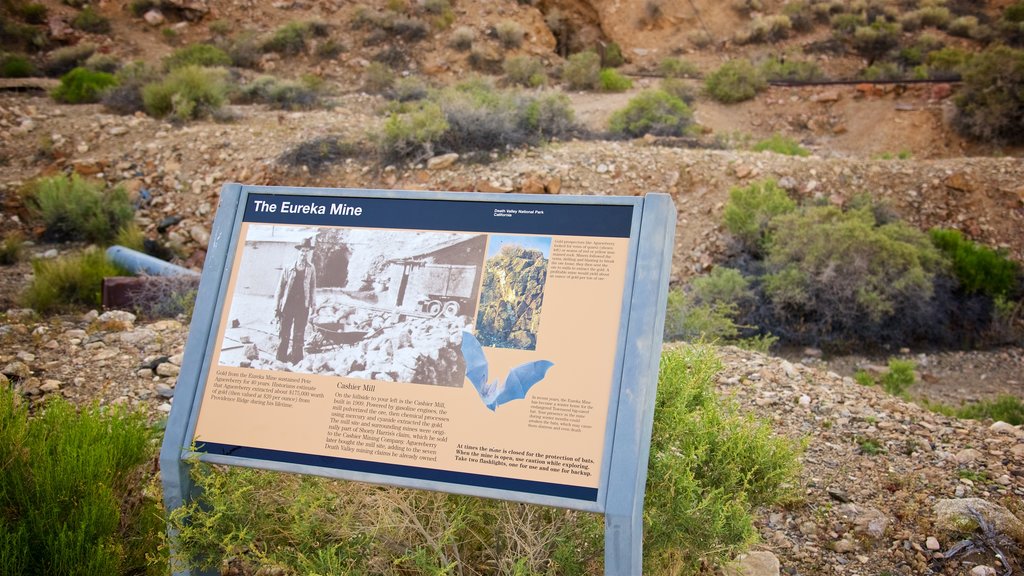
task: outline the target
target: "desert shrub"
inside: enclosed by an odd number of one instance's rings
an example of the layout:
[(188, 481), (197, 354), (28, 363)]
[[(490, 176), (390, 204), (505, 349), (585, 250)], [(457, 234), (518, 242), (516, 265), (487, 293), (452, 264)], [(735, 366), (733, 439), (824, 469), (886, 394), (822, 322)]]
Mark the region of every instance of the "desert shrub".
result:
[(761, 73), (766, 80), (774, 81), (807, 82), (824, 79), (824, 74), (818, 65), (813, 61), (771, 58), (763, 62), (760, 66)]
[(100, 14), (90, 6), (87, 6), (79, 12), (71, 22), (73, 28), (86, 32), (96, 34), (106, 34), (110, 32), (111, 28), (110, 20)]
[(664, 352), (662, 356), (648, 469), (644, 517), (644, 567), (651, 573), (697, 573), (701, 567), (723, 564), (756, 540), (757, 531), (753, 524), (753, 511), (759, 507), (783, 502), (795, 496), (795, 482), (800, 470), (798, 460), (800, 449), (793, 441), (775, 436), (769, 424), (743, 415), (735, 403), (715, 398), (715, 383), (722, 364), (709, 346), (688, 346)]
[(301, 142), (284, 152), (278, 159), (278, 163), (294, 168), (300, 168), (305, 167), (311, 173), (316, 174), (320, 173), (332, 165), (345, 159), (358, 157), (365, 152), (358, 147), (340, 136), (324, 136)]
[(865, 80), (870, 81), (879, 81), (900, 80), (905, 77), (904, 71), (896, 64), (892, 62), (879, 62), (871, 65), (860, 72), (859, 76)]
[(735, 345), (767, 353), (778, 338), (761, 333), (756, 326), (741, 324), (738, 319), (749, 316), (757, 299), (749, 279), (736, 269), (716, 266), (708, 275), (695, 278), (684, 288), (670, 290), (666, 315), (665, 338), (670, 340), (701, 341)]
[(855, 342), (891, 342), (921, 336), (920, 329), (939, 331), (933, 300), (936, 278), (942, 271), (944, 260), (925, 234), (898, 221), (880, 225), (869, 208), (843, 212), (835, 207), (809, 207), (774, 218), (766, 256), (767, 271), (763, 286), (779, 325), (771, 331), (793, 342), (813, 343), (841, 348)]
[(231, 65), (242, 68), (258, 68), (263, 51), (263, 45), (264, 43), (256, 33), (251, 31), (245, 31), (233, 38), (227, 45), (225, 49), (231, 59)]
[(899, 24), (877, 20), (869, 26), (859, 26), (855, 29), (851, 40), (853, 49), (866, 58), (871, 64), (898, 45), (901, 29)]
[(538, 58), (524, 55), (510, 57), (506, 59), (503, 65), (504, 72), (509, 82), (515, 85), (530, 87), (537, 87), (546, 84), (547, 78), (543, 64)]
[(609, 121), (609, 129), (612, 133), (633, 137), (651, 134), (662, 136), (684, 136), (693, 122), (693, 113), (687, 104), (680, 99), (662, 90), (644, 91), (630, 100), (626, 107), (613, 113)]
[(0, 78), (21, 78), (30, 77), (36, 74), (35, 67), (27, 57), (18, 54), (0, 53)]
[(209, 67), (228, 66), (232, 65), (232, 59), (224, 50), (209, 44), (191, 44), (177, 49), (170, 55), (164, 59), (164, 67), (169, 71), (188, 66)]
[(967, 136), (981, 140), (1014, 143), (1024, 142), (1024, 130), (1019, 129), (1024, 125), (1024, 51), (1002, 46), (995, 46), (977, 54), (962, 66), (963, 84), (955, 99), (957, 113), (954, 123), (959, 130)]
[(975, 16), (961, 16), (950, 22), (947, 28), (947, 32), (951, 35), (966, 38), (979, 39), (985, 36), (985, 27), (979, 24), (979, 19)]
[(802, 33), (808, 32), (813, 29), (815, 15), (811, 8), (805, 0), (791, 0), (784, 5), (782, 12), (790, 21), (793, 30)]
[(684, 102), (688, 106), (692, 107), (698, 96), (698, 89), (681, 79), (668, 77), (662, 79), (659, 83), (659, 89)]
[(119, 408), (93, 406), (79, 410), (60, 397), (48, 401), (40, 414), (29, 418), (28, 409), (9, 386), (0, 388), (0, 484), (0, 574), (146, 574), (148, 556), (160, 546), (163, 527), (161, 504), (145, 491), (147, 468), (151, 458), (153, 436), (140, 412), (128, 412)]
[(128, 7), (129, 11), (134, 17), (139, 18), (143, 17), (149, 11), (159, 6), (159, 2), (156, 0), (130, 0)]
[(754, 43), (775, 42), (787, 38), (792, 30), (792, 24), (790, 18), (785, 15), (772, 15), (756, 17), (742, 39), (745, 43)]
[(444, 29), (449, 27), (455, 20), (455, 15), (451, 4), (451, 0), (425, 0), (421, 5), (423, 12), (431, 16), (433, 25), (438, 29)]
[(102, 184), (74, 174), (69, 177), (64, 175), (42, 178), (30, 184), (24, 200), (33, 218), (44, 226), (43, 239), (56, 242), (80, 240), (108, 245), (118, 230), (128, 224), (133, 217), (133, 209), (126, 191), (120, 186), (105, 191)]
[(77, 44), (79, 45), (70, 46), (57, 49), (48, 54), (43, 67), (44, 72), (49, 76), (61, 76), (69, 72), (75, 68), (83, 65), (85, 61), (95, 53), (96, 47), (90, 44)]
[(457, 28), (452, 32), (450, 40), (450, 46), (457, 50), (464, 52), (468, 51), (472, 48), (476, 35), (475, 31), (471, 28), (463, 26)]
[(502, 21), (497, 24), (495, 28), (495, 32), (500, 43), (505, 49), (516, 49), (520, 48), (525, 37), (525, 32), (520, 24), (514, 21)]
[(320, 99), (316, 90), (300, 82), (279, 79), (269, 76), (261, 76), (241, 88), (238, 97), (239, 101), (245, 103), (260, 103), (267, 104), (271, 109), (286, 110), (306, 110), (314, 108), (319, 104)]
[(705, 88), (711, 98), (723, 103), (737, 103), (754, 98), (756, 94), (766, 87), (765, 79), (758, 70), (747, 60), (730, 60), (706, 77), (705, 82)]
[(19, 16), (28, 24), (45, 24), (47, 20), (48, 9), (44, 4), (33, 2), (21, 5), (17, 9)]
[(601, 46), (601, 64), (602, 68), (616, 68), (623, 65), (625, 63), (625, 59), (622, 53), (621, 48), (615, 41)]
[(194, 66), (185, 66), (172, 71), (162, 80), (148, 84), (143, 87), (142, 94), (147, 113), (158, 118), (170, 117), (178, 121), (185, 121), (210, 115), (222, 105), (226, 98), (227, 88), (223, 72), (219, 69), (205, 68)]
[(92, 103), (100, 101), (103, 91), (117, 84), (116, 78), (111, 74), (93, 71), (79, 66), (61, 77), (60, 84), (51, 94), (56, 101), (71, 104)]
[(795, 141), (777, 133), (768, 138), (758, 142), (753, 146), (752, 150), (756, 152), (762, 152), (766, 151), (784, 155), (805, 157), (810, 155), (809, 151), (801, 146)]
[(121, 66), (121, 62), (113, 55), (96, 53), (89, 57), (84, 63), (84, 67), (94, 71), (115, 74)]
[(604, 68), (599, 73), (598, 86), (601, 91), (606, 92), (622, 92), (632, 88), (632, 81), (627, 77), (623, 75), (616, 70), (611, 68)]
[(385, 29), (392, 34), (409, 42), (415, 42), (425, 39), (429, 34), (430, 30), (429, 26), (426, 22), (419, 18), (399, 16), (388, 21)]
[(1024, 44), (1024, 2), (1020, 1), (1009, 5), (1005, 8), (1001, 18), (997, 24), (999, 31), (1006, 41), (1015, 45), (1019, 45)]
[(947, 47), (929, 52), (926, 56), (925, 60), (930, 71), (939, 73), (944, 72), (952, 74), (960, 74), (961, 68), (971, 59), (971, 54), (961, 49), (953, 47)]
[(363, 87), (366, 92), (380, 94), (389, 90), (393, 85), (396, 79), (396, 74), (390, 67), (383, 63), (379, 62), (373, 62), (365, 69)]
[(115, 75), (118, 82), (117, 86), (105, 90), (100, 101), (106, 109), (116, 113), (126, 115), (145, 110), (145, 106), (142, 94), (142, 89), (146, 84), (157, 81), (160, 76), (159, 72), (143, 62), (137, 61), (120, 68)]
[(960, 231), (948, 229), (933, 229), (929, 232), (933, 243), (947, 258), (952, 263), (952, 270), (962, 290), (968, 294), (982, 293), (991, 297), (1006, 297), (1011, 295), (1017, 290), (1020, 277), (1020, 266), (1004, 254), (966, 239)]
[(884, 375), (880, 378), (880, 385), (889, 393), (896, 396), (904, 396), (909, 388), (915, 383), (916, 379), (914, 371), (917, 365), (912, 361), (906, 360), (901, 360), (893, 358), (888, 361), (888, 369)]
[(393, 112), (386, 122), (379, 148), (383, 158), (387, 160), (418, 160), (443, 152), (472, 152), (490, 150), (500, 150), (526, 145), (535, 145), (546, 139), (560, 136), (573, 129), (572, 112), (567, 99), (546, 94), (528, 95), (515, 91), (499, 91), (485, 81), (479, 80), (464, 83), (433, 94), (429, 100), (410, 109)]
[(753, 183), (749, 186), (733, 188), (730, 192), (729, 199), (724, 208), (723, 218), (726, 228), (741, 244), (748, 251), (757, 255), (762, 253), (770, 237), (771, 231), (769, 225), (775, 217), (792, 212), (796, 209), (796, 202), (789, 198), (788, 194), (772, 180)]
[(310, 28), (308, 23), (302, 22), (290, 22), (278, 28), (262, 45), (263, 52), (275, 52), (284, 55), (296, 55), (305, 51), (308, 37), (310, 36)]
[(658, 69), (661, 74), (667, 78), (672, 78), (695, 77), (699, 74), (699, 70), (693, 63), (673, 57), (668, 57), (660, 61)]
[(575, 130), (574, 113), (567, 95), (556, 92), (548, 92), (527, 98), (522, 110), (518, 115), (520, 127), (529, 133), (538, 135), (542, 138), (548, 139), (561, 137)]
[(42, 314), (58, 311), (65, 311), (85, 307), (98, 307), (101, 303), (102, 282), (105, 277), (125, 275), (124, 271), (109, 261), (103, 251), (93, 248), (73, 256), (33, 261), (34, 276), (30, 284), (22, 296), (22, 304)]
[(318, 58), (325, 60), (331, 60), (336, 58), (343, 53), (347, 51), (345, 44), (332, 38), (326, 40), (317, 44), (315, 49), (315, 53)]
[(428, 97), (430, 90), (429, 86), (421, 77), (415, 76), (409, 76), (396, 79), (386, 94), (386, 98), (399, 102), (409, 102), (422, 100)]
[(835, 33), (842, 35), (852, 35), (857, 28), (865, 24), (865, 19), (860, 13), (840, 13), (831, 17), (830, 24)]
[[(577, 576), (602, 572), (602, 520), (599, 515), (519, 503), (336, 481), (309, 476), (195, 464), (192, 475), (203, 496), (171, 514), (171, 525), (178, 533), (179, 554), (198, 560), (198, 567), (218, 569), (229, 562), (249, 573), (276, 570), (299, 574), (379, 574), (383, 576), (440, 574), (457, 565), (464, 574), (562, 574)], [(793, 441), (773, 435), (768, 424), (741, 413), (735, 404), (715, 397), (715, 381), (722, 365), (709, 346), (685, 347), (663, 353), (656, 402), (645, 503), (644, 562), (652, 573), (689, 573), (700, 566), (718, 566), (757, 540), (753, 519), (755, 508), (780, 503), (791, 497), (799, 469), (799, 447)]]
[(7, 266), (15, 264), (21, 260), (24, 244), (24, 236), (18, 231), (6, 233), (0, 243), (0, 265)]
[(1001, 421), (1016, 426), (1024, 424), (1024, 401), (1017, 397), (1008, 395), (998, 396), (995, 400), (982, 401), (966, 404), (951, 411), (953, 416), (964, 419)]
[(562, 69), (562, 79), (567, 83), (569, 90), (585, 90), (592, 89), (598, 85), (601, 70), (600, 63), (600, 56), (593, 52), (588, 51), (570, 55)]
[(440, 106), (433, 102), (422, 102), (408, 112), (390, 115), (383, 126), (378, 145), (383, 157), (391, 159), (412, 159), (417, 160), (433, 156), (435, 145), (450, 127)]
[(924, 7), (918, 10), (920, 14), (922, 26), (943, 28), (947, 25), (951, 18), (951, 12), (947, 7), (943, 6), (934, 5)]

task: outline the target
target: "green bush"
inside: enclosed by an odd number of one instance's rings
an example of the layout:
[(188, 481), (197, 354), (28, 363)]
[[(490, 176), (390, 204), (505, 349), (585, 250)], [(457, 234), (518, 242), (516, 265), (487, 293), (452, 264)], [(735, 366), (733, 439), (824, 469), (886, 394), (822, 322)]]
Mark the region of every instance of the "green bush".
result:
[(569, 90), (586, 90), (593, 89), (598, 85), (601, 69), (599, 55), (590, 51), (572, 54), (567, 60), (562, 71), (562, 79), (567, 83)]
[(260, 76), (249, 84), (242, 87), (238, 96), (238, 100), (244, 103), (265, 103), (272, 109), (285, 110), (307, 110), (315, 107), (320, 103), (320, 98), (316, 90), (298, 82), (283, 80), (268, 76)]
[(772, 58), (761, 63), (760, 70), (766, 80), (773, 81), (807, 82), (824, 79), (824, 74), (818, 65), (812, 61)]
[(77, 14), (71, 23), (73, 28), (86, 32), (96, 34), (108, 34), (111, 30), (111, 24), (109, 19), (100, 14), (90, 6), (86, 6), (82, 11)]
[(49, 76), (54, 76), (59, 77), (69, 72), (75, 68), (84, 65), (85, 61), (95, 53), (96, 47), (90, 44), (79, 44), (77, 45), (59, 48), (49, 53), (43, 66), (45, 73)]
[(495, 32), (500, 43), (506, 49), (516, 49), (520, 48), (525, 37), (525, 32), (519, 23), (512, 21), (502, 21), (497, 24), (495, 28)]
[(379, 62), (373, 62), (365, 69), (364, 84), (364, 88), (367, 92), (379, 94), (385, 92), (391, 88), (395, 82), (396, 78), (396, 74), (390, 67), (383, 63)]
[(177, 49), (170, 55), (164, 59), (164, 66), (166, 70), (170, 71), (187, 66), (208, 67), (229, 66), (233, 63), (231, 57), (223, 50), (215, 46), (207, 44), (191, 44)]
[(864, 80), (871, 81), (885, 81), (902, 80), (905, 76), (904, 71), (896, 64), (892, 62), (879, 62), (871, 65), (861, 71), (860, 75)]
[(399, 102), (409, 102), (422, 100), (428, 97), (431, 88), (423, 78), (416, 76), (400, 77), (395, 81), (385, 95), (389, 100), (393, 100)]
[(805, 157), (811, 155), (808, 150), (800, 146), (797, 142), (782, 135), (776, 133), (770, 137), (760, 141), (753, 146), (753, 151), (758, 152), (768, 151), (784, 155)]
[(44, 24), (47, 22), (48, 9), (45, 5), (40, 3), (31, 2), (18, 7), (17, 12), (26, 23), (35, 25)]
[(305, 51), (307, 40), (310, 35), (310, 28), (308, 23), (300, 22), (291, 22), (280, 27), (263, 43), (262, 47), (264, 52), (275, 52), (287, 56), (300, 54)]
[(888, 52), (897, 47), (902, 30), (899, 24), (877, 20), (869, 26), (858, 26), (854, 31), (852, 39), (852, 47), (860, 54), (868, 59), (869, 63), (873, 63)]
[(632, 98), (625, 108), (613, 113), (609, 121), (609, 129), (612, 133), (633, 137), (637, 137), (649, 134), (664, 136), (684, 136), (692, 124), (693, 114), (690, 108), (680, 99), (662, 90), (644, 91)]
[(971, 59), (971, 54), (961, 49), (953, 47), (948, 47), (929, 52), (924, 59), (930, 70), (934, 72), (945, 72), (959, 74), (962, 68)]
[(41, 414), (30, 418), (26, 407), (9, 387), (0, 388), (0, 498), (0, 574), (60, 574), (82, 576), (101, 574), (143, 574), (148, 572), (147, 557), (160, 547), (163, 529), (161, 504), (144, 492), (145, 478), (153, 450), (152, 435), (141, 412), (130, 413), (115, 407), (91, 407), (79, 411), (60, 397), (49, 400)]
[(739, 240), (745, 249), (754, 254), (761, 254), (770, 239), (770, 225), (774, 218), (792, 212), (796, 209), (796, 202), (790, 199), (786, 191), (777, 185), (773, 179), (753, 183), (749, 186), (733, 188), (730, 192), (729, 199), (724, 208), (723, 216), (726, 229)]
[(34, 76), (36, 71), (34, 66), (29, 59), (22, 55), (5, 53), (0, 53), (0, 78), (22, 78)]
[(853, 34), (856, 29), (865, 24), (865, 20), (864, 16), (858, 13), (842, 13), (833, 15), (830, 20), (830, 24), (832, 28), (837, 34), (844, 35), (848, 35)]
[(693, 86), (683, 79), (670, 77), (665, 77), (659, 83), (659, 89), (678, 99), (683, 101), (688, 106), (692, 107), (696, 100), (698, 95), (698, 89)]
[(749, 315), (756, 297), (749, 280), (737, 270), (723, 267), (715, 267), (709, 275), (695, 278), (683, 289), (674, 289), (669, 292), (665, 329), (665, 339), (672, 340), (715, 342), (721, 344), (730, 344), (766, 353), (778, 339), (772, 336), (759, 334), (757, 327), (739, 324), (738, 317)]
[(749, 28), (738, 40), (742, 43), (756, 43), (775, 42), (787, 38), (792, 30), (792, 23), (789, 17), (785, 15), (771, 15), (769, 16), (761, 16), (754, 19)]
[(89, 57), (85, 62), (84, 67), (93, 71), (114, 74), (118, 71), (121, 66), (121, 62), (114, 56), (107, 54), (101, 54), (97, 53)]
[(91, 181), (74, 174), (70, 177), (61, 175), (39, 179), (30, 185), (26, 197), (26, 203), (34, 219), (41, 221), (44, 227), (43, 238), (48, 241), (62, 242), (80, 240), (107, 245), (121, 228), (129, 224), (133, 217), (133, 210), (126, 191), (121, 187), (104, 190), (101, 183)]
[(0, 265), (7, 266), (15, 264), (21, 260), (24, 244), (24, 237), (20, 232), (15, 231), (6, 234), (0, 242)]
[(769, 425), (742, 413), (734, 403), (716, 398), (714, 390), (721, 363), (709, 346), (689, 346), (664, 352), (662, 356), (649, 461), (644, 514), (644, 567), (652, 574), (694, 574), (703, 566), (718, 566), (731, 559), (758, 538), (752, 513), (756, 508), (779, 503), (796, 496), (795, 483), (800, 469), (798, 458), (800, 450), (792, 441), (774, 436)]
[(616, 70), (611, 68), (604, 68), (599, 73), (598, 85), (601, 91), (606, 92), (622, 92), (632, 88), (632, 81), (627, 77), (623, 75)]
[(881, 386), (889, 393), (896, 396), (904, 396), (909, 388), (915, 383), (916, 379), (914, 372), (916, 365), (913, 361), (894, 359), (890, 359), (888, 363), (888, 370), (880, 379)]
[(525, 55), (509, 57), (504, 61), (503, 66), (504, 72), (509, 82), (513, 84), (528, 87), (538, 87), (546, 84), (547, 78), (543, 63), (537, 58)]
[(398, 159), (414, 158), (417, 160), (433, 156), (435, 145), (450, 127), (440, 106), (433, 102), (423, 102), (409, 112), (390, 115), (384, 124), (378, 145), (384, 157)]
[(454, 49), (464, 52), (468, 51), (472, 48), (476, 35), (475, 31), (471, 28), (463, 26), (457, 28), (451, 33), (450, 44)]
[(963, 84), (955, 99), (957, 113), (954, 123), (960, 131), (969, 137), (985, 141), (995, 141), (1015, 144), (1024, 142), (1024, 131), (1019, 128), (1024, 125), (1024, 50), (1017, 50), (1004, 46), (995, 46), (977, 54), (963, 65)]
[(143, 87), (148, 84), (160, 80), (159, 72), (144, 62), (139, 61), (128, 64), (120, 68), (115, 75), (118, 82), (117, 86), (107, 89), (100, 100), (105, 108), (116, 113), (126, 115), (145, 110), (145, 105), (142, 94)]
[(228, 42), (225, 49), (231, 59), (231, 64), (236, 67), (253, 69), (258, 67), (263, 53), (263, 41), (254, 31), (243, 31)]
[(996, 421), (1002, 421), (1017, 426), (1024, 424), (1024, 401), (1017, 397), (1005, 395), (993, 400), (967, 404), (952, 411), (957, 418), (980, 420), (985, 419)]
[[(602, 520), (599, 515), (518, 503), (333, 481), (315, 477), (197, 464), (192, 473), (204, 498), (172, 513), (170, 523), (178, 532), (178, 554), (198, 560), (199, 567), (219, 569), (228, 562), (248, 573), (279, 571), (297, 574), (375, 574), (384, 576), (445, 575), (456, 565), (463, 574), (556, 574), (580, 576), (602, 572)], [(752, 517), (755, 508), (779, 503), (794, 495), (799, 450), (792, 441), (774, 436), (767, 424), (741, 414), (735, 404), (715, 398), (715, 378), (722, 365), (709, 347), (686, 347), (663, 354), (654, 421), (645, 504), (644, 563), (651, 573), (690, 573), (701, 564), (712, 567), (724, 563), (757, 539)]]
[(782, 319), (793, 337), (840, 346), (859, 339), (880, 341), (897, 335), (904, 326), (915, 331), (927, 326), (936, 276), (942, 272), (944, 260), (925, 234), (900, 222), (880, 224), (869, 207), (845, 212), (833, 207), (810, 207), (773, 218), (766, 259), (767, 271), (763, 286), (778, 318)]
[(730, 60), (709, 75), (705, 80), (705, 88), (710, 96), (715, 100), (724, 103), (736, 103), (751, 99), (766, 87), (766, 81), (760, 72), (748, 60)]
[(78, 255), (54, 259), (33, 261), (34, 277), (22, 296), (22, 304), (41, 314), (100, 306), (101, 302), (102, 281), (106, 277), (125, 275), (124, 271), (110, 262), (102, 250), (90, 249)]
[(662, 60), (659, 64), (659, 72), (667, 78), (697, 77), (699, 73), (699, 69), (693, 63), (672, 57), (669, 57)]
[(116, 86), (117, 80), (112, 74), (94, 71), (80, 67), (74, 69), (60, 78), (60, 85), (50, 94), (56, 101), (71, 104), (94, 103), (100, 101), (104, 90)]
[(161, 118), (169, 116), (178, 121), (185, 121), (210, 115), (216, 111), (226, 101), (227, 87), (223, 71), (218, 69), (185, 66), (172, 71), (161, 81), (150, 83), (143, 87), (142, 94), (146, 112), (154, 117)]
[(933, 229), (929, 232), (933, 243), (952, 262), (952, 270), (962, 290), (969, 294), (982, 293), (993, 298), (1011, 296), (1018, 286), (1020, 266), (1003, 254), (965, 238), (960, 231), (948, 229)]

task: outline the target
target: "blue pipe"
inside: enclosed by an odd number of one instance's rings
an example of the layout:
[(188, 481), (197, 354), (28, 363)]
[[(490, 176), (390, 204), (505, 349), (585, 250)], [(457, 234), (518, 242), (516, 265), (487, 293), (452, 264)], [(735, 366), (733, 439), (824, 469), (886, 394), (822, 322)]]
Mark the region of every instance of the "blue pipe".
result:
[(107, 257), (113, 262), (134, 274), (143, 273), (155, 276), (200, 276), (197, 272), (188, 269), (159, 259), (126, 247), (115, 245), (106, 250)]

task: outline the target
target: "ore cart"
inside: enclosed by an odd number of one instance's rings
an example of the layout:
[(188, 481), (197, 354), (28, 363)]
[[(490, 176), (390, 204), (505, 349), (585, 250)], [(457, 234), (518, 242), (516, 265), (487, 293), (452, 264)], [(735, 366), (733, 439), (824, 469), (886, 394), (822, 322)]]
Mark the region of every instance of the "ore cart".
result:
[(441, 316), (450, 318), (457, 316), (463, 311), (471, 308), (471, 301), (477, 282), (477, 267), (469, 265), (461, 265), (428, 263), (417, 260), (399, 262), (404, 266), (404, 271), (399, 296), (399, 307), (405, 301), (415, 302), (420, 311), (432, 317)]

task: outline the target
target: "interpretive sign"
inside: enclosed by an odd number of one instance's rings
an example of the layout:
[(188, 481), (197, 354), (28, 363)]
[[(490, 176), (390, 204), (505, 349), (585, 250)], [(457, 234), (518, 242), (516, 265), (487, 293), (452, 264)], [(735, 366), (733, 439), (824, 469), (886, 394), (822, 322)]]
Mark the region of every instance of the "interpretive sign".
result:
[(639, 524), (675, 216), (668, 196), (652, 194), (642, 198), (541, 196), (228, 186), (224, 187), (161, 458), (167, 507), (179, 507), (191, 490), (184, 458), (194, 455), (202, 460), (605, 512), (609, 531), (607, 562), (631, 573), (639, 568)]

